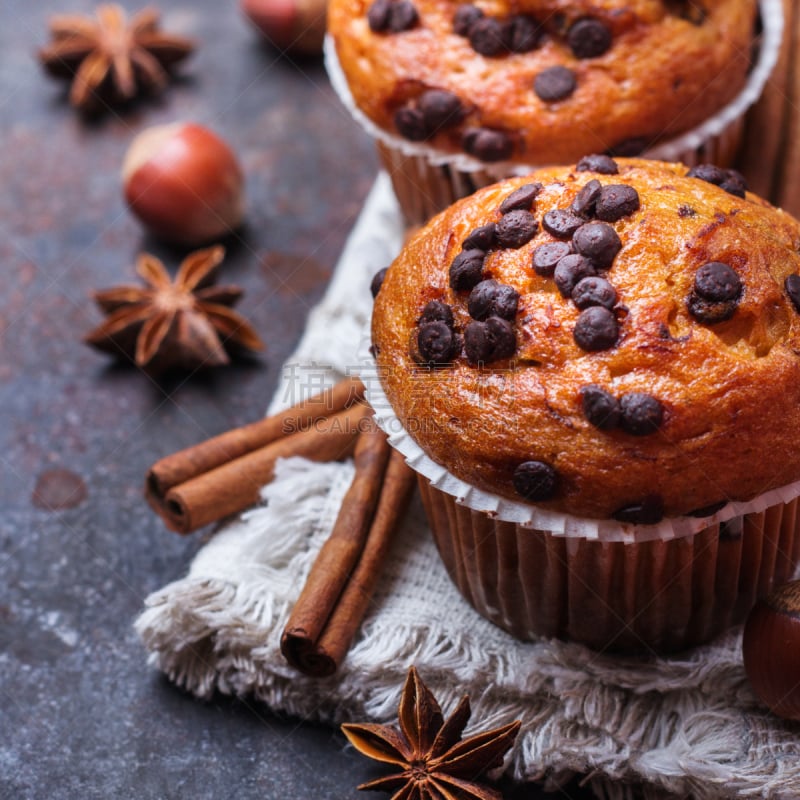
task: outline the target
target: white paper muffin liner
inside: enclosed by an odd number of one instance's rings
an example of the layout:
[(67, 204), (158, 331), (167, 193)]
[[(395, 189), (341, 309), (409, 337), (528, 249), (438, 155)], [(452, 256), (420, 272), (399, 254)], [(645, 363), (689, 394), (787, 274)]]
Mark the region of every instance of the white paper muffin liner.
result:
[(790, 502), (800, 496), (800, 481), (766, 492), (748, 501), (731, 501), (714, 514), (706, 517), (684, 517), (666, 518), (654, 525), (637, 525), (606, 519), (591, 519), (548, 510), (526, 503), (511, 500), (477, 488), (458, 478), (427, 455), (406, 430), (392, 408), (381, 385), (379, 368), (370, 352), (371, 337), (368, 330), (362, 338), (359, 348), (359, 376), (365, 386), (367, 399), (375, 412), (376, 422), (387, 435), (390, 444), (402, 454), (410, 466), (439, 490), (454, 497), (458, 503), (476, 511), (485, 513), (494, 519), (548, 532), (557, 536), (609, 542), (638, 543), (657, 540), (666, 541), (692, 536), (714, 524), (728, 521), (746, 514), (759, 513), (770, 507)]
[[(324, 45), (325, 64), (332, 85), (343, 104), (353, 117), (376, 142), (383, 161), (393, 177), (397, 194), (408, 222), (417, 225), (461, 197), (502, 178), (525, 174), (548, 163), (519, 162), (511, 161), (486, 163), (465, 154), (440, 151), (428, 144), (410, 141), (381, 129), (356, 106), (338, 59), (332, 37), (327, 36)], [(718, 112), (698, 126), (676, 137), (658, 144), (642, 153), (642, 157), (681, 162), (689, 166), (707, 162), (726, 165), (734, 154), (742, 135), (745, 113), (759, 97), (777, 61), (784, 28), (784, 14), (781, 0), (760, 0), (759, 5), (762, 28), (760, 47), (756, 61), (741, 92)]]

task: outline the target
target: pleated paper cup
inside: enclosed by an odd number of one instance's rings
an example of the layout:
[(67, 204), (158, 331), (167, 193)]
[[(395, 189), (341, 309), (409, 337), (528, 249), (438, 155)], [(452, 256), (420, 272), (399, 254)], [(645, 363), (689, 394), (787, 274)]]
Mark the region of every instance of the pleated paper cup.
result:
[(692, 536), (627, 543), (559, 535), (552, 532), (501, 520), (463, 504), (418, 473), (421, 495), (440, 555), (454, 584), (479, 613), (520, 640), (551, 637), (574, 641), (602, 651), (668, 653), (706, 642), (733, 625), (742, 622), (752, 605), (779, 583), (789, 579), (800, 556), (800, 520), (797, 513), (797, 500), (706, 526)]
[[(406, 223), (410, 226), (421, 225), (457, 200), (501, 179), (524, 174), (551, 164), (544, 159), (539, 163), (499, 162), (486, 163), (466, 155), (441, 151), (424, 143), (412, 142), (384, 130), (371, 121), (356, 105), (337, 57), (333, 40), (329, 35), (324, 44), (325, 63), (334, 90), (354, 118), (375, 140), (379, 156), (392, 181)], [(637, 155), (648, 158), (683, 163), (690, 167), (702, 163), (713, 163), (723, 167), (731, 165), (742, 142), (746, 112), (760, 96), (777, 60), (784, 29), (784, 14), (781, 0), (759, 0), (761, 34), (758, 41), (758, 51), (746, 83), (742, 90), (732, 101), (702, 124), (670, 140), (656, 144)]]
[(742, 621), (756, 601), (792, 576), (800, 559), (800, 480), (745, 502), (732, 501), (706, 518), (685, 517), (666, 519), (655, 525), (636, 525), (609, 520), (588, 519), (550, 511), (486, 492), (462, 481), (429, 457), (397, 418), (380, 385), (379, 371), (364, 342), (361, 351), (361, 375), (378, 424), (416, 472), (424, 506), (440, 555), (453, 582), (476, 611), (520, 640), (553, 637), (578, 642), (598, 650), (632, 653), (669, 653), (700, 644)]

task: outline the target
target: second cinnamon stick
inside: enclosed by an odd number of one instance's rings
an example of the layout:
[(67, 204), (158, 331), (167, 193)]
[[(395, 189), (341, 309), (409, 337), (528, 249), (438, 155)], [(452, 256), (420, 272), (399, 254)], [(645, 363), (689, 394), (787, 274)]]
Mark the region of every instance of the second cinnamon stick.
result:
[(310, 659), (315, 675), (329, 675), (336, 671), (344, 658), (352, 640), (368, 608), (378, 582), (387, 553), (416, 483), (416, 475), (399, 452), (393, 449), (389, 461), (375, 514), (362, 555), (322, 632), (317, 641)]
[(281, 638), (281, 651), (289, 663), (305, 672), (313, 669), (314, 647), (362, 553), (380, 493), (390, 449), (384, 434), (371, 419), (369, 428), (360, 434), (354, 453), (355, 473), (352, 483), (345, 496), (332, 532), (319, 552)]

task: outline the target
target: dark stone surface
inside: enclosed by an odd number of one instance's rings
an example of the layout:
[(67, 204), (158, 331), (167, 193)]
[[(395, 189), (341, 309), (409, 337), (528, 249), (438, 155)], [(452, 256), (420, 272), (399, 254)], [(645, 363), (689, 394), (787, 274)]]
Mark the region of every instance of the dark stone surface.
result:
[[(66, 104), (64, 86), (43, 76), (33, 57), (44, 40), (48, 12), (92, 10), (87, 0), (56, 3), (3, 0), (0, 14), (0, 436), (0, 798), (232, 798), (341, 800), (358, 796), (355, 785), (380, 773), (346, 745), (338, 731), (272, 715), (263, 705), (221, 697), (204, 704), (176, 689), (146, 663), (146, 654), (131, 627), (147, 594), (184, 574), (204, 535), (182, 538), (168, 532), (141, 499), (144, 470), (159, 457), (261, 415), (276, 384), (279, 367), (300, 336), (308, 309), (318, 300), (377, 168), (372, 145), (345, 113), (331, 91), (320, 60), (292, 61), (259, 41), (230, 0), (163, 1), (164, 27), (198, 38), (199, 50), (164, 97), (87, 124)], [(118, 172), (131, 137), (148, 125), (190, 119), (210, 126), (233, 144), (246, 169), (249, 206), (247, 228), (232, 241), (220, 277), (247, 289), (239, 307), (269, 344), (264, 357), (203, 376), (154, 381), (83, 346), (80, 338), (101, 319), (87, 297), (89, 290), (134, 281), (133, 261), (142, 248), (158, 254), (173, 270), (184, 253), (145, 237), (123, 204)], [(509, 790), (507, 797), (537, 798), (538, 789), (527, 787)], [(559, 796), (580, 797), (578, 789)]]

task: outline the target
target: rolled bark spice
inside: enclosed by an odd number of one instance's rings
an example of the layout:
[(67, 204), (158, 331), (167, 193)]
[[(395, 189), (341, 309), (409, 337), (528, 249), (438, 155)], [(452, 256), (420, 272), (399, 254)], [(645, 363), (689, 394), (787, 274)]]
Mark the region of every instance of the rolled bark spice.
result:
[(407, 506), (416, 483), (416, 476), (398, 451), (392, 450), (377, 507), (362, 554), (316, 644), (311, 661), (315, 668), (313, 676), (325, 676), (334, 673), (339, 667), (366, 612), (379, 579), (382, 567), (403, 513)]
[(289, 663), (307, 674), (318, 676), (330, 674), (335, 667), (329, 655), (317, 652), (316, 645), (365, 549), (373, 518), (381, 493), (391, 449), (384, 434), (372, 420), (369, 428), (360, 434), (354, 453), (355, 473), (352, 483), (345, 496), (331, 534), (320, 550), (309, 574), (304, 587), (286, 625), (281, 640), (281, 651)]
[(300, 456), (316, 461), (334, 461), (351, 455), (366, 417), (368, 406), (359, 403), (350, 406), (328, 417), (316, 420), (308, 429), (281, 438), (174, 487), (167, 492), (162, 502), (154, 506), (170, 529), (185, 534), (235, 513), (258, 501), (260, 488), (273, 478), (275, 461), (281, 457)]
[(348, 378), (332, 387), (272, 416), (226, 432), (161, 459), (152, 466), (146, 475), (146, 495), (151, 503), (161, 504), (169, 490), (176, 486), (268, 444), (282, 437), (308, 429), (317, 421), (336, 413), (363, 399), (364, 387), (359, 378)]
[(358, 378), (348, 378), (332, 387), (270, 417), (229, 431), (161, 459), (149, 469), (145, 483), (145, 496), (149, 504), (167, 523), (171, 529), (185, 534), (196, 528), (187, 529), (183, 522), (176, 528), (175, 514), (177, 509), (167, 507), (166, 494), (174, 488), (289, 435), (305, 430), (326, 417), (363, 400), (364, 386)]

